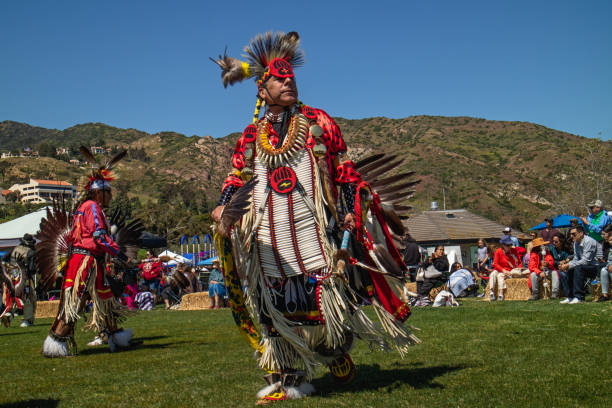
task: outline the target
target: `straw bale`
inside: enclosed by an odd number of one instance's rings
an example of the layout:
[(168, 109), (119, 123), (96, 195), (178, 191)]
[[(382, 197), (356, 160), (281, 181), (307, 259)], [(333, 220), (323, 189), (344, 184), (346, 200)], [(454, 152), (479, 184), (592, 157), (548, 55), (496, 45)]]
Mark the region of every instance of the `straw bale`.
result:
[(55, 317), (57, 313), (59, 306), (59, 300), (55, 300), (51, 301), (37, 301), (36, 306), (35, 318), (44, 318)]
[(417, 289), (416, 288), (416, 282), (406, 282), (405, 285), (406, 289), (409, 291), (416, 293)]
[[(504, 299), (507, 300), (527, 300), (531, 295), (527, 282), (527, 278), (512, 278), (505, 280), (507, 289), (505, 290)], [(485, 290), (485, 295), (483, 299), (489, 302), (489, 297), (491, 281), (489, 281)], [(496, 294), (499, 296), (499, 293)]]
[(195, 293), (187, 294), (182, 297), (180, 306), (179, 310), (197, 310), (208, 309), (210, 305), (210, 301), (209, 297), (208, 292), (197, 292)]
[(601, 285), (602, 284), (598, 283), (592, 287), (593, 296), (593, 300), (596, 301), (602, 296), (602, 292)]
[[(505, 280), (507, 288), (504, 297), (505, 300), (528, 300), (532, 294), (528, 286), (528, 278), (513, 278)], [(545, 293), (543, 285), (544, 281), (540, 279), (539, 286), (539, 295), (540, 299), (549, 299), (552, 293)], [(485, 295), (483, 300), (490, 301), (489, 297), (490, 289), (490, 280), (485, 290)], [(552, 288), (551, 280), (547, 278), (549, 288)], [(563, 295), (563, 289), (560, 287), (560, 295)]]

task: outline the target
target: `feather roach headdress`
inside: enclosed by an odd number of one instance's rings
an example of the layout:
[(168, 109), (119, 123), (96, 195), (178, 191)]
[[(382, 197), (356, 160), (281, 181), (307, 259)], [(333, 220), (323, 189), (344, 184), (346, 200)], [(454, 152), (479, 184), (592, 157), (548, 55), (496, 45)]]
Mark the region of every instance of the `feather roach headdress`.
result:
[(216, 59), (211, 58), (222, 70), (222, 82), (225, 87), (253, 76), (259, 87), (271, 75), (282, 77), (293, 77), (293, 68), (303, 65), (304, 59), (304, 54), (299, 48), (299, 34), (293, 31), (286, 34), (282, 32), (259, 34), (245, 47), (243, 56), (247, 61), (243, 61), (228, 56), (226, 51)]
[(83, 188), (86, 191), (99, 189), (110, 188), (110, 181), (115, 179), (112, 169), (116, 166), (118, 162), (126, 156), (126, 151), (124, 150), (118, 153), (103, 164), (99, 163), (89, 149), (82, 145), (79, 150), (82, 155), (92, 166), (92, 172)]

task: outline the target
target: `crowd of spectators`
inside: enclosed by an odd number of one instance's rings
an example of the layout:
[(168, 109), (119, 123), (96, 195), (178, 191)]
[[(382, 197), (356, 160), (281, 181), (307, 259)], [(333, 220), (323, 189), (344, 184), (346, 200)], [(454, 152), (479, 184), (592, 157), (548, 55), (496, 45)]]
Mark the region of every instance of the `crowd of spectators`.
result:
[(456, 297), (476, 296), (480, 284), (482, 289), (479, 297), (488, 296), (491, 301), (504, 301), (507, 279), (524, 277), (531, 292), (530, 302), (542, 298), (541, 286), (549, 297), (555, 299), (565, 295), (562, 304), (577, 304), (585, 301), (586, 291), (594, 284), (601, 283), (601, 294), (596, 301), (603, 302), (610, 300), (610, 282), (612, 278), (612, 220), (599, 199), (589, 203), (589, 216), (570, 219), (570, 225), (564, 231), (554, 227), (552, 218), (546, 217), (543, 230), (529, 232), (530, 239), (521, 243), (517, 237), (513, 236), (509, 227), (504, 228), (498, 246), (488, 245), (484, 239), (479, 239), (476, 257), (472, 270), (457, 262), (450, 267), (443, 245), (438, 245), (429, 257), (408, 234), (404, 239), (404, 262), (407, 268), (406, 280), (416, 281), (417, 297), (413, 299), (413, 305), (426, 306), (430, 304), (429, 296), (433, 288), (445, 285)]
[(154, 255), (151, 251), (147, 251), (146, 256), (133, 270), (126, 271), (119, 277), (123, 283), (121, 297), (122, 301), (129, 309), (152, 310), (157, 303), (163, 303), (166, 309), (177, 308), (183, 296), (187, 294), (208, 291), (211, 302), (210, 308), (219, 308), (227, 306), (225, 286), (222, 272), (217, 261), (213, 262), (211, 269), (203, 267), (195, 267), (189, 264), (180, 263), (170, 266)]

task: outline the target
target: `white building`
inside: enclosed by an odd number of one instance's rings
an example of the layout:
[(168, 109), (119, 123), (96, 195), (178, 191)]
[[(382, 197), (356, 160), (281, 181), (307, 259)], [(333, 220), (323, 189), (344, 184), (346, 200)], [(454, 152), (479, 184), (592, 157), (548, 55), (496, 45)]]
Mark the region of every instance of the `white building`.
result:
[(75, 198), (77, 193), (77, 188), (71, 184), (64, 181), (46, 180), (30, 179), (29, 184), (15, 184), (8, 189), (19, 193), (20, 201), (24, 203), (49, 203), (53, 201), (53, 199), (59, 200), (63, 196), (64, 199), (68, 199)]

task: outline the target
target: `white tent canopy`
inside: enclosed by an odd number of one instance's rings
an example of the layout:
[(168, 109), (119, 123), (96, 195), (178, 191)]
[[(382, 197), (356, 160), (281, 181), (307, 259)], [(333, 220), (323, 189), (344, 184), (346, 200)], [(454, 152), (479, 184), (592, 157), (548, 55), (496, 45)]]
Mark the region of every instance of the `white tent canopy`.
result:
[(41, 208), (41, 209), (5, 223), (0, 224), (0, 248), (13, 247), (18, 245), (24, 234), (28, 233), (35, 236), (38, 233), (41, 220), (46, 216), (46, 207)]
[(164, 251), (157, 256), (159, 257), (166, 256), (172, 258), (171, 260), (166, 263), (167, 265), (172, 266), (176, 265), (178, 263), (190, 263), (192, 262), (188, 259), (180, 255), (168, 250)]

